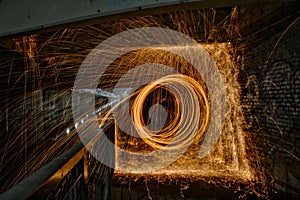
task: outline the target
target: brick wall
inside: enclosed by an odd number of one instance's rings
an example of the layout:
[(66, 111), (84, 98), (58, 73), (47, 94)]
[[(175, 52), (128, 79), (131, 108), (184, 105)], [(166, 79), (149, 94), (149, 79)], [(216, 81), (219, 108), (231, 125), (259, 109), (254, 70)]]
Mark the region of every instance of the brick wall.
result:
[[(290, 3), (271, 5), (254, 4), (245, 8), (241, 8), (240, 25), (243, 29), (241, 31), (244, 39), (240, 48), (243, 56), (242, 67), (240, 75), (240, 81), (242, 88), (242, 98), (244, 113), (246, 120), (246, 129), (250, 134), (254, 134), (257, 139), (258, 147), (260, 154), (270, 176), (275, 179), (275, 187), (287, 197), (292, 198), (299, 198), (300, 184), (299, 170), (300, 144), (300, 49), (299, 41), (300, 21), (298, 20), (296, 10), (299, 10), (299, 2)], [(266, 14), (262, 13), (254, 19), (251, 17), (251, 12), (247, 13), (247, 11), (257, 9), (262, 10), (267, 10)]]

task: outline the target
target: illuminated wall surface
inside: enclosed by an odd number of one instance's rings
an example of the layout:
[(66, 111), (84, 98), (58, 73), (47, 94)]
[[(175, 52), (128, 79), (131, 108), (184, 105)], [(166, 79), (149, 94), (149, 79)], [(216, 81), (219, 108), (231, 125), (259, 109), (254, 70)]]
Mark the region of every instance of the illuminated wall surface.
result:
[[(215, 94), (220, 93), (216, 84), (209, 85), (205, 80), (205, 76), (197, 71), (192, 64), (178, 55), (168, 52), (169, 49), (178, 49), (184, 47), (174, 46), (144, 48), (126, 53), (110, 64), (99, 80), (97, 87), (111, 92), (119, 80), (123, 81), (122, 86), (128, 88), (145, 77), (157, 76), (160, 72), (147, 67), (143, 74), (139, 73), (122, 80), (122, 76), (135, 67), (147, 63), (157, 63), (168, 66), (187, 77), (188, 82), (180, 82), (183, 77), (176, 75), (166, 80), (177, 82), (181, 84), (191, 84), (198, 103), (189, 105), (183, 118), (184, 111), (178, 110), (181, 100), (161, 85), (154, 91), (147, 93), (144, 89), (148, 86), (140, 86), (128, 100), (130, 107), (130, 116), (143, 127), (155, 122), (165, 122), (149, 128), (156, 130), (165, 126), (173, 127), (181, 123), (187, 136), (191, 133), (193, 128), (200, 128), (204, 124), (203, 133), (196, 132), (186, 151), (169, 165), (155, 171), (143, 170), (152, 165), (159, 165), (162, 161), (147, 160), (141, 165), (138, 160), (120, 159), (121, 149), (134, 153), (148, 153), (162, 148), (173, 138), (172, 133), (162, 140), (158, 135), (158, 142), (151, 139), (141, 139), (125, 133), (120, 127), (124, 126), (116, 120), (110, 139), (118, 148), (113, 150), (114, 174), (109, 182), (111, 199), (236, 199), (241, 198), (258, 199), (300, 199), (300, 165), (300, 86), (299, 3), (295, 1), (287, 3), (256, 3), (234, 7), (197, 9), (162, 12), (158, 14), (113, 20), (75, 27), (44, 30), (38, 33), (1, 38), (0, 43), (0, 81), (1, 85), (0, 106), (1, 110), (0, 155), (0, 188), (3, 193), (71, 147), (82, 139), (76, 131), (79, 122), (73, 119), (72, 94), (77, 73), (84, 60), (96, 46), (108, 38), (128, 29), (148, 27), (159, 27), (168, 28), (184, 34), (195, 40), (208, 54), (220, 75), (225, 94), (224, 101), (218, 103), (226, 107), (220, 135), (216, 144), (206, 156), (200, 159), (199, 154), (206, 133), (219, 125), (213, 118), (217, 112), (212, 111)], [(95, 114), (100, 127), (105, 117), (112, 118), (111, 109)], [(98, 108), (110, 102), (109, 98), (95, 97), (95, 107)], [(192, 57), (205, 63), (203, 55), (193, 53)], [(154, 107), (157, 103), (163, 105), (166, 110), (166, 117), (159, 107)], [(169, 128), (157, 134), (170, 134)], [(139, 170), (123, 171), (129, 167)], [(186, 50), (194, 47), (186, 45)], [(170, 155), (163, 155), (163, 160)], [(95, 142), (94, 146), (103, 144)], [(149, 97), (144, 98), (139, 93)], [(141, 112), (134, 112), (141, 108)]]

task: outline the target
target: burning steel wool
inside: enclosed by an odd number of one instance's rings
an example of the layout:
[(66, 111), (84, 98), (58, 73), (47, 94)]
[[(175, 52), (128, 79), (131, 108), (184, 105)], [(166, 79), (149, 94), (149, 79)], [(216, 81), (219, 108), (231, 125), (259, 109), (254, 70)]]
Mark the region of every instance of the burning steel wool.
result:
[[(259, 182), (264, 184), (260, 174), (255, 170), (259, 169), (251, 166), (251, 159), (257, 158), (255, 154), (248, 149), (253, 145), (242, 128), (244, 123), (239, 100), (239, 85), (236, 78), (239, 72), (238, 67), (232, 59), (233, 48), (231, 43), (215, 43), (213, 44), (201, 44), (213, 59), (221, 76), (222, 84), (226, 90), (226, 98), (221, 102), (217, 103), (227, 105), (224, 124), (219, 120), (214, 120), (218, 115), (222, 115), (222, 109), (211, 110), (213, 96), (219, 93), (217, 79), (213, 79), (209, 90), (204, 78), (189, 62), (179, 55), (171, 53), (170, 49), (180, 51), (194, 48), (187, 46), (174, 46), (162, 48), (145, 48), (125, 54), (113, 62), (101, 75), (97, 87), (104, 88), (108, 85), (113, 88), (111, 97), (119, 95), (127, 89), (127, 93), (107, 111), (98, 116), (99, 127), (103, 126), (108, 118), (116, 118), (115, 150), (114, 177), (128, 182), (140, 179), (166, 181), (172, 179), (187, 179), (192, 182), (199, 181), (213, 182), (214, 184), (224, 186), (232, 184), (243, 185), (242, 190), (255, 191), (252, 184)], [(222, 132), (217, 143), (206, 156), (199, 156), (209, 125), (216, 132), (216, 127), (222, 125)], [(110, 147), (100, 140), (93, 145), (102, 147), (101, 151), (105, 151)], [(178, 156), (176, 160), (163, 168), (157, 167), (164, 163), (169, 163), (169, 159)], [(162, 150), (166, 150), (162, 154), (156, 153), (151, 156), (143, 156), (135, 158), (136, 155), (145, 155)], [(205, 60), (205, 55), (191, 54), (193, 58)], [(160, 63), (149, 66), (144, 63)], [(137, 88), (128, 94), (128, 90), (133, 88)], [(91, 129), (85, 125), (84, 130)], [(81, 116), (85, 116), (87, 112), (83, 112)], [(213, 72), (208, 72), (211, 77)], [(93, 155), (98, 156), (95, 151)], [(172, 66), (171, 69), (165, 66)], [(183, 154), (178, 155), (178, 151)], [(109, 53), (114, 54), (115, 51)], [(211, 62), (207, 60), (203, 62)]]
[[(31, 36), (13, 40), (18, 50), (26, 53), (26, 66), (24, 71), (12, 73), (7, 84), (15, 84), (11, 89), (11, 96), (19, 96), (19, 102), (15, 101), (7, 103), (6, 110), (23, 113), (23, 117), (9, 123), (8, 131), (15, 132), (16, 137), (7, 136), (1, 150), (1, 174), (7, 178), (12, 173), (16, 174), (3, 188), (9, 188), (26, 176), (30, 174), (80, 140), (77, 131), (85, 124), (97, 121), (99, 128), (110, 118), (117, 116), (124, 121), (116, 120), (115, 147), (115, 177), (126, 182), (139, 179), (164, 181), (183, 178), (191, 182), (202, 181), (227, 188), (235, 185), (233, 190), (243, 190), (244, 194), (255, 193), (260, 197), (266, 195), (268, 189), (266, 175), (258, 157), (251, 137), (244, 130), (245, 121), (243, 117), (240, 99), (240, 86), (237, 79), (240, 71), (240, 61), (233, 43), (223, 40), (231, 41), (239, 32), (234, 23), (238, 11), (234, 7), (231, 12), (226, 14), (223, 21), (216, 23), (216, 10), (212, 9), (171, 13), (160, 16), (152, 16), (118, 20), (114, 24), (108, 23), (99, 24), (80, 29), (66, 29), (51, 33), (51, 37)], [(173, 46), (140, 48), (123, 54), (110, 63), (102, 74), (96, 73), (91, 78), (97, 77), (96, 88), (82, 87), (82, 94), (94, 96), (94, 111), (85, 113), (73, 122), (71, 94), (79, 67), (94, 47), (112, 35), (131, 28), (160, 27), (173, 29), (194, 39), (213, 60), (207, 60), (200, 54), (190, 54), (193, 60), (203, 63), (214, 63), (222, 81), (211, 82), (209, 86), (204, 76), (208, 77), (212, 74), (202, 74), (186, 59), (174, 52), (187, 52), (194, 46)], [(152, 171), (148, 169), (137, 171), (132, 170), (128, 171), (122, 169), (141, 169), (160, 164), (151, 160), (145, 161), (143, 165), (128, 158), (119, 159), (125, 150), (133, 154), (154, 152), (165, 148), (169, 154), (164, 154), (163, 158), (172, 157), (172, 153), (178, 149), (185, 149), (182, 155), (173, 162), (163, 168)], [(221, 132), (215, 146), (204, 157), (199, 156), (207, 132), (222, 125)], [(215, 103), (214, 95), (220, 94), (218, 83), (225, 89), (224, 101)], [(22, 162), (7, 171), (3, 160), (8, 160), (7, 163), (15, 163), (12, 158), (22, 158)], [(211, 109), (224, 104), (226, 108), (223, 125), (217, 119), (223, 110)], [(29, 99), (37, 104), (29, 111), (27, 99)], [(20, 151), (14, 151), (14, 147), (18, 142), (23, 144)], [(143, 66), (154, 62), (153, 68), (145, 67), (138, 71), (138, 66)], [(24, 93), (18, 94), (16, 90), (23, 85)], [(121, 127), (128, 125), (128, 119), (132, 125), (125, 130)], [(32, 117), (28, 118), (25, 112), (31, 112)], [(137, 86), (137, 82), (148, 83)], [(125, 90), (115, 90), (111, 88), (122, 88)], [(40, 139), (44, 142), (35, 145)], [(146, 35), (139, 36), (147, 40)], [(43, 100), (43, 96), (48, 96), (47, 100)], [(116, 53), (108, 51), (112, 56)], [(85, 102), (81, 104), (89, 104), (92, 102)], [(41, 69), (42, 64), (47, 67)], [(158, 65), (161, 70), (156, 70)]]
[[(154, 63), (158, 61), (169, 66), (172, 66), (183, 74), (176, 74), (164, 77), (147, 85), (134, 93), (130, 98), (132, 98), (131, 113), (134, 127), (142, 137), (138, 138), (128, 135), (120, 129), (117, 133), (115, 143), (128, 151), (137, 152), (148, 152), (162, 148), (171, 142), (175, 142), (175, 145), (166, 146), (169, 148), (180, 148), (176, 145), (180, 139), (185, 141), (179, 145), (189, 145), (190, 147), (185, 154), (172, 164), (163, 169), (146, 173), (147, 176), (160, 177), (166, 176), (175, 177), (194, 177), (195, 180), (199, 179), (208, 180), (212, 177), (218, 177), (220, 181), (235, 179), (240, 179), (246, 181), (250, 181), (256, 178), (255, 172), (249, 165), (246, 150), (246, 144), (245, 135), (242, 130), (243, 119), (238, 100), (239, 89), (238, 84), (234, 78), (228, 78), (237, 74), (238, 72), (231, 58), (230, 54), (232, 50), (231, 44), (215, 44), (203, 45), (213, 58), (222, 76), (226, 90), (226, 102), (221, 102), (228, 106), (225, 123), (219, 141), (207, 157), (199, 158), (199, 152), (208, 123), (211, 123), (210, 104), (210, 99), (207, 88), (200, 74), (196, 71), (190, 68), (189, 64), (180, 57), (172, 55), (164, 51), (158, 52), (154, 55), (154, 50), (145, 50), (137, 52), (132, 56), (128, 55), (119, 61), (122, 64), (114, 66), (120, 68), (118, 71), (125, 70), (124, 66), (134, 66), (139, 65), (139, 62), (149, 62)], [(163, 83), (170, 85), (178, 83), (185, 88), (190, 91), (173, 94), (165, 88)], [(128, 88), (133, 83), (129, 81), (132, 77), (121, 82)], [(165, 127), (158, 122), (157, 126), (148, 122), (156, 121), (165, 121)], [(189, 102), (185, 110), (179, 110), (179, 104), (184, 104)], [(121, 176), (127, 176), (123, 171), (116, 171), (115, 174)], [(133, 164), (128, 162), (120, 163), (116, 162), (116, 165), (124, 165)], [(180, 127), (182, 128), (177, 137), (175, 133)], [(165, 106), (162, 108), (155, 106), (159, 103)], [(165, 109), (167, 113), (163, 115), (160, 109)], [(137, 173), (132, 176), (145, 176), (145, 175)], [(141, 57), (146, 60), (133, 59), (133, 58)], [(124, 65), (127, 60), (131, 64)], [(157, 119), (163, 116), (165, 120)], [(143, 76), (143, 73), (134, 77)], [(187, 101), (187, 99), (192, 99), (192, 101)], [(118, 150), (115, 155), (118, 156)], [(214, 90), (211, 92), (219, 92)], [(149, 110), (148, 114), (145, 110)], [(183, 123), (182, 127), (179, 123)]]

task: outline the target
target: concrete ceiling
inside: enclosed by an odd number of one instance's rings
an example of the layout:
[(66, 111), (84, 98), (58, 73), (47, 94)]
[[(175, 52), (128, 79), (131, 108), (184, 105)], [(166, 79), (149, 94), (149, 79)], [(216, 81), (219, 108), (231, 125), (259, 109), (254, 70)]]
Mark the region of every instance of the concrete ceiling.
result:
[(53, 27), (58, 26), (65, 26), (82, 22), (87, 23), (88, 21), (97, 20), (105, 18), (115, 19), (120, 17), (144, 15), (147, 14), (154, 14), (169, 11), (184, 9), (206, 8), (211, 7), (226, 7), (245, 4), (257, 1), (255, 0), (62, 0), (48, 0), (44, 1), (38, 0), (25, 0), (21, 1), (17, 0), (0, 0), (0, 36), (6, 36)]

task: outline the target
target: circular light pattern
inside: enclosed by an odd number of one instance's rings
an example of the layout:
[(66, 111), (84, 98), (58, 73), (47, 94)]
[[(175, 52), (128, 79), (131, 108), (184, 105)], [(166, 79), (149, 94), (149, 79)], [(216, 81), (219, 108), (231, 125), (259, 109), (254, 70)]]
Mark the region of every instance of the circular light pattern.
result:
[[(141, 138), (155, 150), (151, 152), (131, 152), (120, 148), (112, 143), (100, 129), (97, 117), (93, 116), (77, 128), (78, 135), (89, 152), (97, 159), (108, 166), (124, 172), (135, 173), (143, 173), (162, 169), (178, 159), (187, 149), (191, 143), (199, 135), (204, 137), (199, 153), (200, 158), (206, 156), (215, 145), (221, 133), (226, 113), (225, 90), (219, 71), (207, 52), (193, 39), (181, 33), (169, 29), (154, 27), (148, 27), (124, 31), (105, 40), (90, 52), (82, 64), (77, 74), (72, 95), (73, 118), (76, 124), (85, 114), (95, 112), (95, 95), (91, 93), (80, 93), (81, 89), (96, 90), (99, 79), (104, 72), (115, 60), (129, 52), (145, 48), (149, 48), (167, 51), (180, 56), (192, 65), (201, 75), (207, 87), (208, 94), (206, 95), (199, 83), (192, 78), (180, 74), (171, 67), (156, 63), (150, 63), (135, 67), (142, 70), (135, 73), (128, 72), (122, 75), (114, 88), (114, 94), (124, 87), (134, 91), (144, 85), (143, 89), (135, 94), (118, 95), (123, 98), (109, 113), (113, 113), (118, 127), (128, 135)], [(162, 127), (162, 130), (151, 131), (151, 126), (147, 126), (142, 118), (143, 103), (148, 95), (156, 88), (162, 85), (174, 96), (176, 113), (171, 122)], [(136, 94), (132, 111), (129, 106), (129, 98)], [(166, 112), (161, 105), (154, 105), (160, 114)], [(92, 138), (98, 138), (91, 146), (90, 142)], [(145, 68), (150, 73), (143, 73)], [(208, 103), (207, 96), (210, 96), (210, 102)], [(132, 127), (136, 130), (131, 132)], [(133, 115), (129, 114), (130, 109)], [(129, 82), (130, 86), (125, 85)], [(151, 73), (155, 74), (150, 77)]]
[[(132, 118), (134, 126), (141, 138), (150, 146), (155, 149), (160, 149), (165, 148), (172, 149), (176, 149), (184, 147), (189, 147), (196, 137), (203, 134), (207, 127), (210, 113), (209, 104), (205, 92), (199, 83), (190, 77), (179, 74), (174, 74), (163, 77), (155, 81), (150, 83), (140, 90), (132, 105)], [(176, 103), (174, 110), (175, 116), (169, 124), (159, 131), (159, 135), (148, 128), (143, 120), (143, 115), (144, 103), (149, 95), (156, 89), (163, 86), (166, 87), (174, 95)]]

